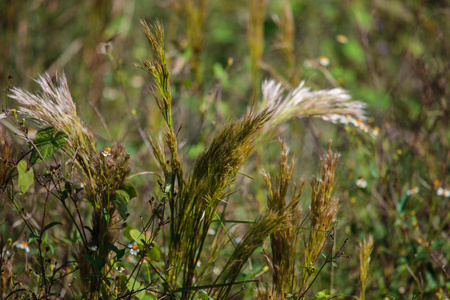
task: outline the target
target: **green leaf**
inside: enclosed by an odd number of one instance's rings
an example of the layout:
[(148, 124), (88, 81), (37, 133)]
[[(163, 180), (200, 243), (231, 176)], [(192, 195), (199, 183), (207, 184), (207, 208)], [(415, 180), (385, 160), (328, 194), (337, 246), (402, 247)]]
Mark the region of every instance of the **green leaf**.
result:
[(41, 237), (33, 233), (30, 233), (28, 243), (30, 243), (35, 240), (40, 238)]
[(128, 216), (128, 211), (127, 206), (130, 199), (130, 195), (124, 190), (117, 190), (115, 196), (112, 200), (115, 206), (121, 217), (125, 220)]
[(97, 256), (94, 260), (94, 258), (88, 255), (84, 254), (82, 256), (88, 260), (91, 264), (95, 266), (97, 270), (101, 269), (106, 263), (106, 259), (102, 256)]
[(43, 160), (42, 159), (38, 152), (40, 152), (43, 158), (46, 159), (52, 156), (56, 151), (64, 146), (67, 142), (68, 136), (63, 132), (58, 132), (54, 137), (54, 128), (51, 127), (44, 129), (37, 132), (36, 137), (34, 143), (37, 149), (33, 149), (30, 157), (30, 161), (31, 165), (33, 165)]
[(400, 200), (398, 204), (397, 209), (398, 214), (400, 214), (403, 210), (406, 203), (406, 201), (408, 197), (405, 193)]
[(18, 173), (18, 186), (21, 192), (24, 193), (27, 191), (31, 184), (33, 184), (34, 180), (34, 173), (32, 167), (28, 172), (26, 171), (27, 167), (27, 163), (23, 160), (18, 163), (17, 167)]
[[(130, 276), (127, 285), (127, 289), (131, 292), (133, 292), (140, 289), (140, 283), (136, 281), (133, 277)], [(144, 290), (135, 294), (135, 297), (139, 298), (137, 299), (141, 299), (145, 296), (145, 292)]]
[(380, 176), (380, 175), (377, 170), (373, 161), (370, 161), (370, 167), (372, 175), (376, 178), (379, 178)]
[(154, 297), (152, 295), (148, 295), (148, 294), (144, 296), (141, 300), (154, 300)]
[(315, 297), (318, 298), (327, 298), (331, 296), (328, 293), (328, 289), (323, 289), (325, 290), (320, 291), (317, 293), (316, 293)]
[(132, 199), (136, 197), (137, 195), (135, 188), (130, 184), (126, 184), (122, 186), (119, 190), (123, 190), (128, 194), (130, 199)]
[(57, 225), (62, 225), (62, 223), (60, 222), (51, 222), (50, 224), (46, 225), (43, 229), (41, 233), (41, 235), (47, 230)]
[(86, 259), (93, 265), (95, 265), (95, 261), (94, 258), (86, 254), (81, 255)]
[(136, 229), (131, 229), (129, 233), (131, 237), (131, 240), (137, 242), (137, 244), (141, 247), (143, 247), (143, 242), (140, 240), (145, 236), (141, 234), (141, 232)]
[(148, 251), (147, 256), (147, 258), (153, 261), (159, 261), (161, 258), (161, 251), (160, 247), (156, 242), (152, 242), (152, 248)]
[(120, 260), (125, 254), (125, 250), (126, 250), (125, 248), (120, 250), (116, 253), (116, 260)]
[(200, 290), (199, 293), (199, 298), (204, 299), (210, 300), (214, 300), (214, 298), (210, 297), (206, 291)]
[(109, 243), (105, 243), (106, 248), (110, 249), (111, 250), (116, 253), (120, 250), (115, 246)]

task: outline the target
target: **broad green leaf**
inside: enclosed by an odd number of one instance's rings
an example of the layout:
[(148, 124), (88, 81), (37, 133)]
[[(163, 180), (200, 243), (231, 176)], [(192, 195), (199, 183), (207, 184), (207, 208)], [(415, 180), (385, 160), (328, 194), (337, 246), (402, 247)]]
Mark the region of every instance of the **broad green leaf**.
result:
[(132, 199), (136, 197), (137, 195), (135, 188), (130, 184), (126, 184), (122, 186), (119, 190), (123, 190), (128, 194), (130, 199)]
[(59, 132), (54, 135), (54, 128), (49, 127), (49, 128), (44, 129), (37, 132), (34, 142), (37, 148), (33, 150), (30, 157), (30, 161), (31, 165), (33, 165), (41, 161), (42, 161), (41, 157), (39, 153), (40, 152), (43, 158), (46, 159), (52, 156), (56, 151), (64, 146), (67, 142), (68, 136), (63, 132)]
[[(127, 289), (131, 292), (135, 291), (140, 289), (141, 286), (139, 282), (135, 281), (136, 280), (132, 277), (129, 277), (129, 280), (127, 284)], [(135, 294), (134, 296), (138, 298), (138, 299), (142, 299), (145, 295), (145, 291), (144, 290)]]
[(200, 290), (199, 293), (199, 298), (203, 299), (212, 300), (215, 298), (210, 297), (206, 291)]
[(28, 172), (26, 171), (27, 167), (27, 163), (23, 160), (18, 163), (17, 167), (18, 173), (18, 186), (21, 192), (24, 193), (27, 191), (31, 184), (33, 184), (34, 180), (34, 175), (32, 167)]
[(324, 289), (326, 290), (318, 291), (320, 292), (316, 293), (315, 297), (318, 298), (327, 298), (331, 296), (328, 293), (328, 289)]
[(128, 216), (128, 211), (127, 206), (130, 199), (130, 195), (124, 190), (117, 190), (115, 196), (112, 200), (115, 206), (121, 217), (125, 220)]
[(152, 248), (148, 251), (147, 255), (147, 259), (148, 258), (153, 261), (159, 261), (161, 257), (161, 250), (159, 245), (155, 242), (152, 243)]
[(133, 241), (137, 242), (137, 244), (141, 247), (143, 247), (143, 244), (141, 240), (142, 239), (144, 238), (144, 235), (140, 234), (142, 233), (136, 229), (131, 229), (129, 233)]

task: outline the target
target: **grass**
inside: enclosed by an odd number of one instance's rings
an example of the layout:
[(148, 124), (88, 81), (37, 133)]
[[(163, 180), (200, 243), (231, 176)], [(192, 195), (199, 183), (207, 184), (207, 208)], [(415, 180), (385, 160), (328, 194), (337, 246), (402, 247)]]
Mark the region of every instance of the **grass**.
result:
[(249, 1), (247, 5), (215, 1), (127, 2), (87, 4), (61, 3), (0, 4), (4, 30), (0, 34), (6, 45), (0, 66), (0, 81), (4, 89), (0, 131), (0, 299), (310, 299), (314, 298), (399, 299), (445, 299), (449, 297), (448, 260), (449, 134), (448, 123), (445, 9), (436, 3), (420, 7), (412, 2), (368, 3), (364, 2), (311, 4), (285, 0), (279, 2)]

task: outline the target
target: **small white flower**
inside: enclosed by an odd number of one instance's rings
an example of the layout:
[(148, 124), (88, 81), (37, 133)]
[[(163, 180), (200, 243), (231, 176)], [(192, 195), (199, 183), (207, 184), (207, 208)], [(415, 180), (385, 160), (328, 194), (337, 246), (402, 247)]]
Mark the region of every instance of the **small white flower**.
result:
[(378, 127), (374, 127), (372, 131), (372, 133), (374, 136), (378, 136), (378, 135), (380, 131), (380, 129)]
[(405, 193), (409, 196), (410, 196), (414, 194), (417, 194), (419, 192), (419, 188), (415, 186), (414, 186)]
[(221, 273), (221, 269), (217, 267), (214, 267), (213, 270), (213, 272), (215, 275), (219, 275)]
[(439, 189), (438, 187), (437, 194), (438, 196), (442, 196), (447, 198), (450, 197), (450, 190), (449, 190), (445, 188), (440, 187)]
[(216, 232), (213, 228), (209, 228), (207, 234), (210, 235), (215, 235), (216, 233)]
[(111, 155), (111, 148), (107, 147), (103, 152), (102, 150), (102, 154), (105, 158), (106, 157)]
[(344, 34), (338, 34), (336, 37), (336, 39), (339, 43), (346, 44), (348, 41), (347, 35), (346, 37)]
[(116, 266), (116, 270), (120, 273), (124, 271), (126, 269), (121, 266), (118, 266), (117, 268)]
[(17, 248), (22, 249), (26, 251), (28, 254), (30, 251), (30, 249), (27, 242), (23, 241), (17, 244), (16, 245)]
[(196, 263), (197, 267), (200, 267), (202, 265), (201, 261), (197, 261), (197, 265)]
[(134, 244), (129, 244), (128, 247), (130, 250), (130, 254), (135, 255), (137, 255), (139, 253), (140, 249), (138, 247), (136, 242), (132, 243)]
[(367, 181), (362, 178), (361, 178), (357, 180), (356, 181), (356, 185), (360, 188), (366, 188), (367, 186)]
[(328, 66), (330, 62), (329, 58), (325, 56), (321, 56), (319, 59), (319, 63), (323, 66)]

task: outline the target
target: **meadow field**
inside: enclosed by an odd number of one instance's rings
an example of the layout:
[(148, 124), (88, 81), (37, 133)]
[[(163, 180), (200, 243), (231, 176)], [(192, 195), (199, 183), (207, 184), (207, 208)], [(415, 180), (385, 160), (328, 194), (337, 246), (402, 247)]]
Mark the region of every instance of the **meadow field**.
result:
[(0, 85), (1, 89), (0, 138), (0, 299), (436, 299), (450, 299), (450, 79), (449, 6), (446, 1), (380, 0), (371, 1), (231, 0), (94, 0), (90, 1), (58, 0), (0, 1)]

